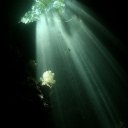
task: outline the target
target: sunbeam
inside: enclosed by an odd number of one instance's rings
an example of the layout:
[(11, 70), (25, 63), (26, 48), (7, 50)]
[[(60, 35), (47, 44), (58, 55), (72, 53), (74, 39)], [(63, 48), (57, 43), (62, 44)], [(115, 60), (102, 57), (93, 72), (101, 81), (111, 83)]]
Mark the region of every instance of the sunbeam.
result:
[[(75, 128), (86, 127), (90, 128), (94, 127), (103, 128), (116, 128), (122, 119), (118, 109), (119, 102), (123, 99), (125, 100), (125, 95), (124, 88), (127, 84), (127, 81), (124, 77), (126, 76), (123, 70), (119, 65), (110, 52), (105, 46), (106, 40), (113, 44), (117, 41), (115, 37), (113, 37), (109, 31), (104, 27), (91, 15), (87, 9), (75, 1), (66, 1), (64, 4), (64, 0), (59, 0), (60, 3), (53, 2), (53, 6), (49, 6), (49, 2), (40, 12), (40, 17), (32, 17), (32, 19), (26, 19), (22, 18), (22, 22), (27, 23), (37, 20), (36, 31), (36, 60), (38, 64), (37, 71), (37, 78), (39, 79), (43, 72), (50, 70), (54, 72), (55, 76), (56, 84), (52, 87), (53, 91), (51, 98), (52, 105), (53, 109), (53, 115), (55, 123), (56, 128)], [(52, 7), (58, 9), (58, 6), (62, 8), (61, 10), (53, 11)], [(42, 10), (45, 11), (42, 15)], [(118, 97), (121, 99), (118, 102)]]

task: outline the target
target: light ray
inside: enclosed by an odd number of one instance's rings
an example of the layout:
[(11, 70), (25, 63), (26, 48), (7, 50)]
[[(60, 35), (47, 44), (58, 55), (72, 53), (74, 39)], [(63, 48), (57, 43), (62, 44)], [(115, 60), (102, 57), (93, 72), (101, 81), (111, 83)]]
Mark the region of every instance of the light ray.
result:
[[(121, 68), (113, 57), (111, 53), (105, 48), (104, 43), (106, 38), (109, 38), (110, 41), (115, 43), (116, 39), (95, 19), (78, 4), (69, 2), (67, 9), (63, 15), (59, 15), (58, 13), (54, 13), (47, 15), (42, 15), (41, 20), (37, 22), (36, 36), (37, 64), (38, 62), (37, 77), (39, 78), (45, 70), (51, 70), (55, 73), (56, 79), (55, 91), (53, 95), (53, 104), (54, 114), (57, 113), (57, 115), (55, 115), (58, 128), (72, 128), (77, 127), (88, 126), (92, 127), (97, 126), (103, 128), (114, 128), (121, 121), (120, 116), (118, 113), (118, 108), (116, 102), (116, 96), (120, 96), (120, 98), (125, 99), (125, 94), (123, 94), (123, 86), (126, 86), (127, 82), (123, 77), (124, 73)], [(92, 31), (95, 29), (101, 35), (97, 37), (97, 34)], [(98, 37), (102, 37), (101, 41)], [(119, 94), (122, 93), (122, 95)]]

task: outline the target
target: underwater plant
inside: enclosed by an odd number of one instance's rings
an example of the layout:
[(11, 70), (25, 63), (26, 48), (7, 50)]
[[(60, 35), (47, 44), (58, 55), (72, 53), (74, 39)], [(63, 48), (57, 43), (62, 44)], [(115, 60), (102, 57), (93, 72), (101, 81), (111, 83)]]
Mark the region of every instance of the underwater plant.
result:
[(55, 85), (56, 80), (55, 82), (54, 77), (55, 74), (50, 70), (46, 71), (45, 71), (40, 79), (42, 81), (42, 85), (46, 85), (50, 87), (51, 88), (54, 83)]

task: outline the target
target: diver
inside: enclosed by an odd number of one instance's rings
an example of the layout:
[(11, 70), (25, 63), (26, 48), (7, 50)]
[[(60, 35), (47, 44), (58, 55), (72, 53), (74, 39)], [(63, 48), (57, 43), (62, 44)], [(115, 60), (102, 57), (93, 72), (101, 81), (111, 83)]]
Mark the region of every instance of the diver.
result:
[(46, 71), (45, 71), (40, 79), (41, 80), (37, 83), (37, 87), (40, 92), (40, 94), (38, 95), (40, 98), (43, 104), (42, 105), (42, 106), (44, 110), (43, 114), (44, 113), (43, 117), (44, 116), (45, 117), (44, 122), (45, 122), (45, 126), (49, 128), (54, 128), (54, 124), (52, 112), (52, 107), (50, 99), (52, 88), (56, 81), (54, 79), (54, 73), (50, 70)]
[(50, 107), (50, 97), (51, 89), (53, 85), (53, 83), (54, 85), (56, 81), (54, 79), (54, 73), (50, 70), (46, 71), (45, 71), (40, 79), (39, 84), (38, 82), (37, 86), (40, 91), (40, 95), (39, 95), (43, 102), (44, 107)]

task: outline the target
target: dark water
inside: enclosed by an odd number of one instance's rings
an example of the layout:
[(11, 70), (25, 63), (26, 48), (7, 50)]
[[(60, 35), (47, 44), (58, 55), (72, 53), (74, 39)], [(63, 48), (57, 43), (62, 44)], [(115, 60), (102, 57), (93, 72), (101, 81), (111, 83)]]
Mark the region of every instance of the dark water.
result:
[[(16, 116), (22, 115), (20, 111), (28, 111), (31, 106), (31, 103), (27, 102), (27, 104), (23, 103), (20, 99), (25, 91), (30, 94), (30, 90), (25, 87), (19, 86), (21, 82), (25, 79), (26, 75), (26, 66), (29, 60), (36, 59), (35, 51), (35, 36), (36, 24), (34, 23), (30, 24), (26, 26), (22, 24), (15, 24), (14, 21), (18, 21), (19, 13), (21, 16), (23, 12), (18, 12), (19, 8), (15, 5), (19, 5), (19, 1), (18, 4), (11, 1), (11, 3), (4, 7), (8, 7), (7, 10), (11, 9), (11, 13), (5, 9), (5, 27), (3, 32), (5, 37), (3, 41), (6, 46), (7, 54), (3, 55), (3, 59), (4, 73), (2, 73), (6, 75), (3, 76), (6, 90), (7, 98), (4, 99), (7, 104), (6, 112), (10, 111), (12, 116), (14, 112), (20, 112)], [(70, 61), (69, 66), (67, 60), (70, 59), (70, 52), (73, 52), (68, 50), (64, 54), (69, 57), (66, 61), (65, 58), (61, 63), (56, 61), (60, 59), (58, 54), (58, 58), (55, 58), (55, 62), (52, 64), (56, 66), (56, 75), (57, 81), (56, 88), (53, 89), (52, 100), (54, 107), (53, 112), (57, 128), (66, 127), (74, 128), (83, 127), (93, 127), (97, 126), (98, 127), (103, 126), (106, 128), (103, 123), (101, 126), (99, 119), (97, 116), (100, 110), (95, 108), (98, 104), (95, 107), (92, 97), (89, 97), (90, 92), (84, 88), (86, 88), (85, 80), (79, 76), (82, 74), (82, 71), (78, 73), (77, 69), (80, 67), (73, 66), (73, 62)], [(115, 32), (115, 35), (119, 36), (119, 37), (123, 43), (123, 45), (116, 46), (106, 41), (104, 44), (110, 51), (115, 58), (116, 58), (120, 65), (125, 71), (126, 75), (122, 74), (121, 79), (127, 79), (127, 52), (125, 52), (124, 47), (127, 51), (126, 35), (126, 32), (124, 32), (125, 25), (125, 21), (120, 20), (123, 18), (122, 14), (124, 15), (125, 13), (119, 9), (120, 15), (122, 17), (118, 22), (117, 19), (118, 15), (111, 4), (111, 11), (104, 5), (106, 7), (102, 7), (92, 0), (92, 4), (88, 4), (99, 14), (110, 28)], [(111, 73), (111, 68), (109, 73), (107, 71), (103, 72), (99, 70), (100, 75), (104, 81), (105, 87), (111, 99), (115, 105), (121, 122), (127, 123), (128, 112), (127, 89), (128, 91), (127, 82), (123, 84), (114, 73), (111, 78), (109, 75), (107, 80), (103, 74), (107, 74)], [(38, 107), (37, 106), (30, 111), (31, 114), (28, 115), (28, 119), (33, 111), (35, 114)], [(93, 89), (99, 93), (96, 87)], [(34, 114), (32, 117), (36, 120), (37, 114), (35, 118)], [(115, 7), (117, 11), (118, 9), (119, 5)], [(94, 68), (98, 70), (100, 66)], [(112, 11), (116, 16), (111, 14)], [(109, 115), (106, 114), (106, 118), (107, 116), (109, 119)], [(119, 122), (119, 126), (120, 125), (124, 124)], [(106, 113), (107, 113), (105, 109), (103, 109), (105, 113)], [(41, 113), (40, 109), (37, 113)], [(10, 73), (9, 77), (7, 77), (9, 72)], [(116, 85), (120, 86), (119, 89)], [(122, 90), (124, 91), (120, 91), (120, 87)], [(100, 117), (101, 120), (104, 117)], [(111, 127), (114, 128), (113, 124)], [(96, 5), (98, 7), (96, 10)], [(25, 11), (28, 9), (26, 7)], [(117, 28), (119, 24), (119, 29)], [(66, 31), (70, 33), (70, 31)], [(25, 8), (25, 6), (22, 7)], [(23, 105), (23, 107), (20, 106)]]

